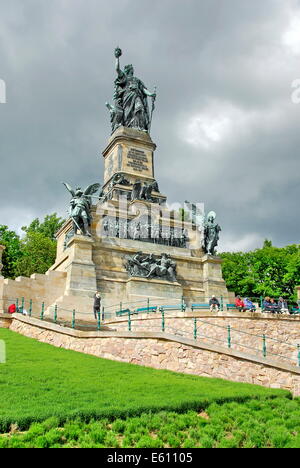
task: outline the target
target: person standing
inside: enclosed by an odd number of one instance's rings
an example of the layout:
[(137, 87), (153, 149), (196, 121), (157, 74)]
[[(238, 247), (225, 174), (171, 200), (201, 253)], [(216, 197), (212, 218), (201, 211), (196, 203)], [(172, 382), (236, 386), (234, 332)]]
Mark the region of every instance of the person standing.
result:
[(98, 314), (100, 313), (101, 305), (101, 296), (99, 291), (98, 290), (94, 296), (94, 316), (97, 321), (98, 318)]

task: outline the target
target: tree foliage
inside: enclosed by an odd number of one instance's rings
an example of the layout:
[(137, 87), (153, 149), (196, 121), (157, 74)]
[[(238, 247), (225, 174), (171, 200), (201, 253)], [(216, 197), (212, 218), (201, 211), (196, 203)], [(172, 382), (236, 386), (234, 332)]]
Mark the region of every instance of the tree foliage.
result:
[(25, 276), (29, 277), (34, 273), (44, 273), (52, 266), (55, 261), (56, 253), (56, 241), (54, 241), (40, 232), (35, 232), (29, 231), (21, 242), (22, 246), (22, 256), (17, 261), (15, 270), (16, 276)]
[(27, 227), (25, 226), (21, 228), (26, 234), (31, 233), (39, 233), (50, 239), (55, 240), (55, 235), (57, 231), (61, 228), (65, 221), (63, 218), (57, 216), (57, 213), (53, 213), (53, 214), (45, 216), (43, 223), (37, 218), (33, 220), (31, 224)]
[(270, 241), (266, 240), (262, 248), (249, 252), (226, 253), (220, 254), (224, 262), (222, 267), (224, 280), (225, 280), (228, 288), (243, 297), (248, 296), (252, 297), (259, 296), (272, 296), (277, 297), (281, 296), (294, 300), (295, 298), (295, 287), (300, 285), (300, 245), (292, 245), (281, 248), (274, 247)]
[(7, 278), (15, 278), (15, 273), (16, 263), (21, 256), (22, 256), (21, 243), (20, 237), (13, 230), (9, 230), (8, 226), (4, 225), (0, 225), (0, 244), (4, 245), (6, 248), (4, 251), (2, 259), (3, 266), (2, 275)]
[(21, 227), (25, 234), (23, 240), (15, 231), (9, 230), (8, 226), (0, 225), (0, 243), (6, 246), (3, 256), (3, 267), (2, 274), (7, 278), (14, 278), (18, 276), (30, 276), (34, 273), (45, 273), (55, 261), (56, 251), (56, 247), (55, 234), (66, 221), (58, 216), (54, 213), (46, 216), (42, 222), (37, 218), (33, 220), (29, 226)]

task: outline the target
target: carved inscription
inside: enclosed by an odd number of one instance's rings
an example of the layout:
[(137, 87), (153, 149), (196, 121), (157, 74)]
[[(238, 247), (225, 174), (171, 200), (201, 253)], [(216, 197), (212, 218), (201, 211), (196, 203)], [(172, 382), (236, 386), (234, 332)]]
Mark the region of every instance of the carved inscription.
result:
[(148, 165), (145, 165), (148, 163), (148, 159), (146, 153), (143, 151), (139, 150), (135, 148), (131, 148), (128, 153), (127, 159), (128, 158), (127, 166), (131, 168), (135, 171), (141, 172), (149, 170)]

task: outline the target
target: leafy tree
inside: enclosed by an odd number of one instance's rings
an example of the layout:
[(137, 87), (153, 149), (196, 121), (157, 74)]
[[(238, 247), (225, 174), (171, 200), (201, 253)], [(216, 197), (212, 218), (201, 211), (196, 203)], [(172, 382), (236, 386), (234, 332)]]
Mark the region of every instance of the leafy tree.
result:
[(247, 296), (254, 297), (267, 295), (277, 297), (282, 296), (291, 300), (295, 300), (295, 287), (300, 284), (300, 245), (292, 245), (281, 248), (274, 247), (271, 241), (266, 240), (262, 248), (251, 252), (225, 253), (221, 254), (223, 261), (222, 269), (224, 278), (229, 289), (242, 296)]
[(30, 276), (34, 273), (39, 273), (44, 274), (51, 266), (55, 262), (56, 252), (56, 242), (47, 237), (42, 233), (39, 232), (29, 231), (21, 242), (22, 244), (22, 256), (16, 261), (16, 276)]
[(277, 248), (265, 244), (262, 249), (258, 249), (251, 254), (251, 259), (252, 273), (255, 287), (253, 291), (256, 295), (273, 296), (277, 297), (282, 295), (285, 296), (290, 293), (285, 287), (283, 279), (286, 272), (287, 263), (289, 259), (282, 248)]
[(235, 253), (225, 253), (221, 254), (223, 261), (222, 269), (224, 278), (226, 282), (228, 289), (234, 291), (238, 294), (245, 296), (249, 296), (253, 295), (253, 290), (254, 286), (252, 277), (251, 264), (250, 258), (249, 254), (241, 252)]
[(34, 219), (30, 225), (21, 228), (26, 234), (22, 241), (17, 234), (6, 226), (0, 224), (0, 243), (6, 246), (3, 256), (3, 267), (2, 274), (7, 278), (14, 278), (17, 276), (29, 276), (33, 273), (45, 273), (54, 262), (56, 253), (56, 247), (55, 234), (66, 221), (58, 216), (54, 213), (46, 216), (42, 222), (38, 218)]
[(286, 287), (290, 292), (292, 294), (295, 286), (299, 286), (300, 284), (300, 247), (298, 247), (297, 252), (291, 254), (288, 264), (287, 263), (286, 273), (284, 277), (284, 282), (286, 286)]
[(14, 278), (16, 271), (16, 263), (22, 255), (21, 243), (20, 238), (15, 231), (9, 230), (8, 226), (0, 225), (0, 243), (6, 247), (3, 254), (2, 260), (3, 266), (2, 275), (7, 278)]
[(41, 222), (38, 218), (34, 219), (31, 224), (27, 227), (25, 226), (21, 228), (27, 234), (32, 232), (36, 233), (40, 233), (49, 238), (50, 239), (55, 240), (55, 235), (57, 231), (61, 228), (65, 221), (63, 218), (57, 216), (57, 213), (53, 213), (53, 214), (45, 216), (44, 221)]
[(263, 246), (263, 248), (273, 247), (272, 246), (272, 241), (268, 239), (265, 239)]

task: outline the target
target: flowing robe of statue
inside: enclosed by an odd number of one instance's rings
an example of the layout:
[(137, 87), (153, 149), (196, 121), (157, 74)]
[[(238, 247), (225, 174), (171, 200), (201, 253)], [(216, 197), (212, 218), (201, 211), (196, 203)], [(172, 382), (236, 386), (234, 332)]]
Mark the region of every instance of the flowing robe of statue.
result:
[(123, 71), (119, 70), (116, 84), (118, 91), (118, 97), (122, 95), (122, 100), (124, 113), (123, 118), (123, 122), (126, 127), (136, 128), (140, 130), (148, 131), (149, 127), (150, 119), (147, 96), (144, 91), (146, 88), (142, 81), (133, 76), (133, 68), (129, 67)]
[[(117, 48), (115, 51), (117, 77), (115, 81), (114, 104), (105, 103), (110, 112), (111, 116), (112, 132), (122, 125), (126, 127), (133, 128), (143, 131), (148, 132), (150, 131), (152, 115), (155, 107), (156, 91), (152, 93), (148, 90), (140, 79), (134, 76), (134, 69), (132, 65), (128, 65), (124, 67), (124, 70), (121, 69), (119, 60), (122, 53), (121, 49)], [(148, 97), (152, 98), (152, 109), (150, 114), (148, 103)]]

